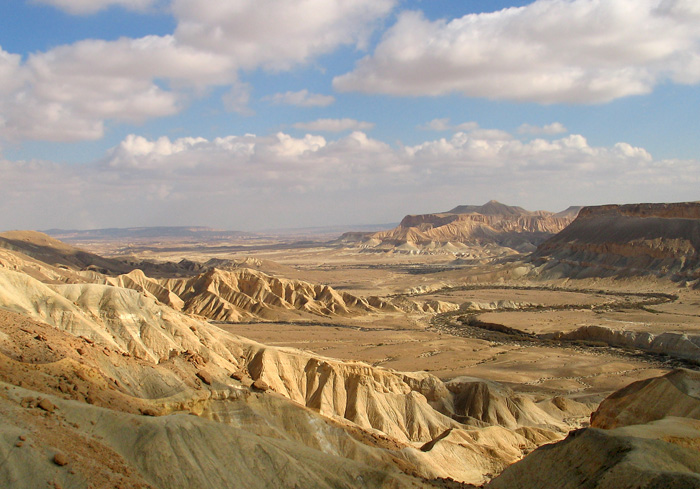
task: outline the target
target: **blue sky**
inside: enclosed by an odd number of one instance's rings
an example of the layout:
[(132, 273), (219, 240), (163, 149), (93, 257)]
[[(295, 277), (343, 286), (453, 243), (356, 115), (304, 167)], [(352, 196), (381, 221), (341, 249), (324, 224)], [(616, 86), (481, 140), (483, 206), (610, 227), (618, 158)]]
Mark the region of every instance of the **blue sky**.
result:
[(398, 221), (404, 214), (443, 211), (460, 204), (479, 204), (491, 199), (531, 209), (561, 210), (571, 205), (700, 199), (700, 30), (700, 4), (694, 0), (542, 0), (536, 1), (352, 0), (5, 0), (0, 8), (0, 229), (88, 228), (160, 225), (202, 225), (246, 230)]

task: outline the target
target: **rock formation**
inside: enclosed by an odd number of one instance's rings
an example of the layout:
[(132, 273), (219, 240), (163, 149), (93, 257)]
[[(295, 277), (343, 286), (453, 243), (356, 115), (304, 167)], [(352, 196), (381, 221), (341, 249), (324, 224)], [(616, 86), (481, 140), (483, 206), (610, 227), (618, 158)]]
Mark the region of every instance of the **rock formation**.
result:
[(358, 362), (342, 361), (301, 350), (271, 347), (231, 334), (196, 316), (231, 318), (275, 314), (345, 314), (381, 308), (381, 304), (349, 296), (325, 286), (278, 278), (249, 268), (213, 270), (188, 278), (154, 279), (137, 270), (117, 277), (45, 263), (15, 250), (0, 250), (0, 458), (0, 487), (144, 488), (311, 487), (426, 488), (455, 483), (443, 477), (480, 485), (513, 464), (491, 483), (496, 487), (698, 487), (700, 432), (697, 373), (683, 370), (631, 386), (609, 397), (592, 417), (594, 428), (575, 432), (558, 444), (541, 446), (563, 438), (571, 427), (580, 427), (592, 406), (563, 398), (518, 394), (498, 383), (464, 377), (445, 382), (427, 372), (397, 372)]
[(442, 213), (406, 216), (397, 227), (391, 230), (373, 233), (346, 233), (339, 239), (340, 243), (357, 245), (364, 248), (384, 251), (411, 252), (466, 253), (474, 246), (495, 245), (512, 248), (522, 251), (533, 251), (535, 246), (567, 226), (575, 218), (576, 207), (558, 214), (544, 211), (531, 212), (519, 207), (508, 206), (495, 201), (491, 201), (481, 206), (459, 206), (447, 212)]
[(700, 372), (684, 369), (677, 369), (664, 376), (636, 382), (616, 392), (605, 399), (591, 416), (591, 426), (605, 429), (644, 424), (662, 419), (667, 416), (691, 418), (700, 420)]
[(697, 281), (700, 277), (700, 202), (670, 204), (607, 205), (582, 208), (574, 222), (558, 234), (539, 245), (531, 261), (538, 266), (537, 275), (547, 278), (567, 277), (572, 278), (651, 275), (671, 278), (677, 281)]
[(700, 488), (700, 376), (697, 371), (677, 370), (661, 377), (635, 383), (609, 396), (591, 416), (593, 427), (571, 432), (565, 440), (540, 448), (506, 470), (486, 486), (490, 489), (520, 487), (545, 489), (593, 487), (602, 489), (653, 488)]
[[(468, 387), (479, 380), (465, 379), (447, 385), (427, 372), (399, 373), (356, 362), (344, 362), (289, 348), (272, 348), (236, 336), (180, 312), (154, 298), (161, 290), (140, 290), (96, 283), (45, 284), (21, 271), (20, 255), (0, 260), (0, 380), (9, 388), (0, 401), (4, 430), (12, 438), (27, 430), (39, 433), (49, 428), (21, 415), (24, 409), (33, 409), (39, 397), (46, 398), (57, 408), (54, 414), (56, 438), (44, 437), (34, 443), (32, 450), (19, 453), (23, 461), (41, 467), (35, 476), (11, 471), (20, 458), (0, 468), (0, 481), (51, 479), (60, 476), (65, 484), (83, 488), (102, 454), (117, 463), (119, 476), (153, 487), (220, 487), (237, 477), (251, 487), (308, 485), (315, 487), (352, 487), (361, 479), (370, 487), (420, 487), (424, 483), (405, 474), (428, 478), (445, 477), (480, 483), (543, 443), (564, 436), (577, 409), (548, 410), (527, 396), (517, 396), (496, 384)], [(43, 452), (65, 452), (75, 469), (71, 477), (59, 475), (56, 464), (42, 465)], [(78, 440), (89, 451), (59, 444), (65, 438)], [(109, 472), (99, 469), (99, 476), (107, 480), (101, 487), (114, 487)], [(138, 273), (118, 280), (146, 283)], [(264, 473), (257, 482), (250, 473)]]
[(249, 268), (236, 268), (227, 270), (214, 268), (204, 273), (190, 278), (152, 279), (139, 270), (115, 277), (104, 277), (104, 282), (115, 286), (133, 289), (151, 294), (160, 301), (179, 311), (216, 321), (237, 322), (244, 320), (281, 320), (298, 319), (303, 314), (322, 316), (340, 316), (366, 313), (381, 310), (396, 310), (393, 306), (378, 297), (360, 298), (345, 292), (340, 292), (327, 285), (313, 284), (305, 281), (280, 278)]
[[(245, 320), (283, 320), (298, 319), (304, 315), (333, 316), (360, 314), (378, 311), (395, 311), (395, 307), (378, 297), (361, 298), (345, 292), (337, 291), (330, 286), (277, 277), (261, 270), (268, 269), (277, 272), (285, 268), (272, 263), (251, 259), (235, 261), (213, 259), (204, 264), (183, 261), (178, 264), (166, 263), (128, 262), (106, 258), (77, 249), (40, 233), (23, 231), (0, 234), (0, 265), (22, 271), (44, 283), (100, 284), (135, 290), (152, 297), (178, 311), (216, 321), (235, 322)], [(170, 271), (171, 278), (153, 278), (135, 266), (146, 265), (146, 270), (156, 270), (156, 277)]]
[(571, 341), (581, 340), (586, 341), (603, 342), (610, 346), (634, 349), (671, 356), (677, 358), (696, 362), (700, 361), (700, 335), (678, 332), (665, 332), (657, 334), (625, 330), (618, 330), (603, 326), (582, 326), (572, 331), (542, 334), (538, 336), (543, 339), (549, 339)]

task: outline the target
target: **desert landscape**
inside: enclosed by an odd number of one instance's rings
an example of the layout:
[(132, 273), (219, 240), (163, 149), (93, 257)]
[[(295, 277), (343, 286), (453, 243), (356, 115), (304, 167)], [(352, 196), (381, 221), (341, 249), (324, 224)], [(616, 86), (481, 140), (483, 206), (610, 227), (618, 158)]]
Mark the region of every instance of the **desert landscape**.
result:
[(542, 487), (700, 487), (700, 261), (700, 203), (586, 207), (557, 214), (527, 211), (492, 201), (482, 206), (460, 206), (447, 213), (407, 217), (393, 230), (308, 236), (224, 235), (200, 229), (167, 229), (104, 231), (13, 231), (0, 233), (0, 348), (4, 445), (0, 477), (5, 487)]
[(700, 489), (700, 0), (6, 0), (0, 2), (0, 489)]

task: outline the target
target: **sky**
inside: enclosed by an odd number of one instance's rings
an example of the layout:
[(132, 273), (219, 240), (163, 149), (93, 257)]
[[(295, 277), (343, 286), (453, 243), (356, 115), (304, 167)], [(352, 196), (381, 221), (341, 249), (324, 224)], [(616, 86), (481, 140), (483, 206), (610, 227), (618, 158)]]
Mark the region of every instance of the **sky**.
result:
[(0, 229), (87, 229), (115, 227), (196, 225), (249, 232), (264, 229), (398, 222), (404, 215), (445, 211), (461, 204), (483, 204), (491, 199), (532, 210), (560, 211), (574, 204), (700, 201), (700, 3), (695, 0), (68, 0), (3, 0), (0, 6)]

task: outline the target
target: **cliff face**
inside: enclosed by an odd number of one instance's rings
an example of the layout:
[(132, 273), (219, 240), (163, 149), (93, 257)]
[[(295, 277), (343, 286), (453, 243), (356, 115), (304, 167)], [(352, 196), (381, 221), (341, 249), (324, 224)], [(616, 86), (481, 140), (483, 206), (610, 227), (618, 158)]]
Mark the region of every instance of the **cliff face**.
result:
[(433, 250), (447, 244), (454, 246), (466, 245), (475, 246), (494, 244), (516, 248), (526, 252), (549, 237), (565, 228), (575, 218), (575, 213), (565, 213), (555, 214), (544, 211), (531, 212), (519, 207), (509, 206), (493, 201), (481, 206), (457, 206), (449, 212), (406, 216), (396, 228), (385, 231), (351, 236), (347, 234), (340, 239), (344, 242), (357, 241), (360, 246), (382, 250), (410, 246), (412, 250), (419, 251), (429, 249)]
[(533, 256), (534, 262), (544, 266), (539, 271), (549, 276), (565, 276), (575, 278), (592, 276), (641, 275), (650, 274), (684, 280), (695, 280), (700, 278), (700, 202), (657, 204), (608, 205), (583, 208), (574, 222), (558, 234), (538, 246)]
[(582, 208), (579, 212), (579, 216), (585, 218), (591, 216), (597, 216), (606, 214), (619, 215), (633, 217), (655, 217), (677, 219), (700, 219), (700, 202), (683, 202), (679, 203), (647, 203), (620, 205), (613, 205), (591, 206)]

